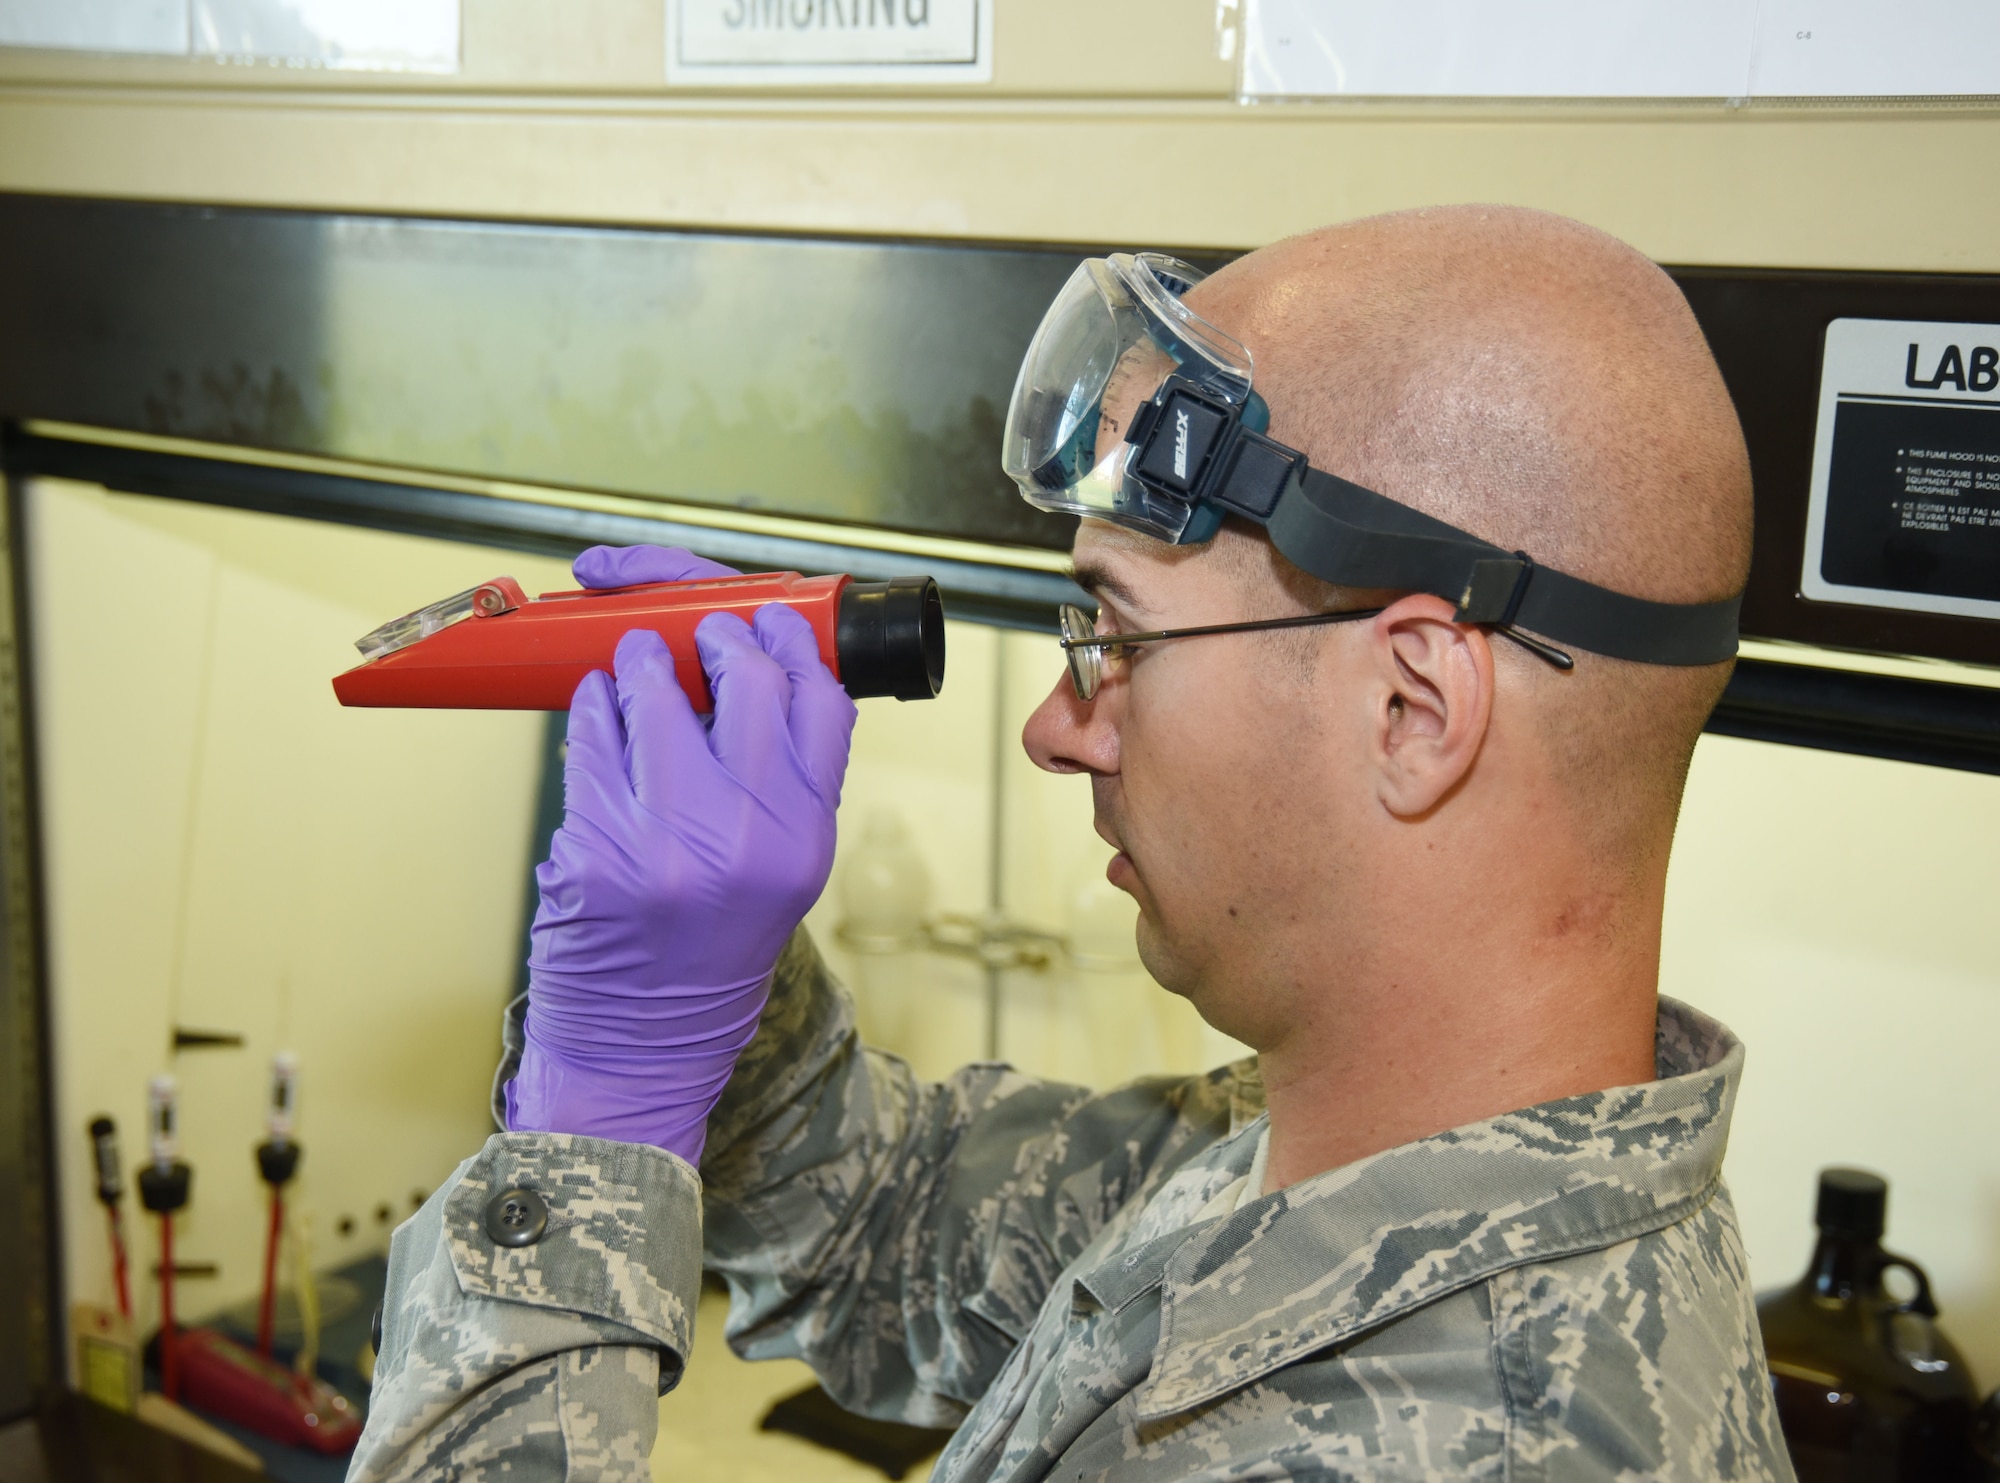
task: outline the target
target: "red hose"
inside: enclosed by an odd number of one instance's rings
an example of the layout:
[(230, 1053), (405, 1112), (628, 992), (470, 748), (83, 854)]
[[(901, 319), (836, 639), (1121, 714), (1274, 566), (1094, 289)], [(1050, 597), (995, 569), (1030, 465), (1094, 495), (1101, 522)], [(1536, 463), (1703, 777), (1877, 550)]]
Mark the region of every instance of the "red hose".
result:
[(122, 1218), (116, 1206), (107, 1206), (112, 1248), (114, 1276), (118, 1310), (122, 1318), (129, 1322), (132, 1316), (128, 1272), (128, 1262), (123, 1232)]
[(177, 1347), (173, 1301), (174, 1287), (174, 1262), (171, 1212), (160, 1216), (160, 1286), (161, 1308), (160, 1348), (162, 1392), (169, 1400), (178, 1401)]
[(276, 1292), (276, 1271), (281, 1236), (283, 1204), (281, 1186), (273, 1185), (271, 1189), (270, 1212), (258, 1330), (258, 1354), (268, 1357), (272, 1351)]

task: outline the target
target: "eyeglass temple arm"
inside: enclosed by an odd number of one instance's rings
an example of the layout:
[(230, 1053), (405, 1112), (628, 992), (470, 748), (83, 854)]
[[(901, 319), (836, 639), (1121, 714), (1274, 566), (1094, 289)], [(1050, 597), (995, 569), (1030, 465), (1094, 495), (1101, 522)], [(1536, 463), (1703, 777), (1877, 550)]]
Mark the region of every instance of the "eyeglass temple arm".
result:
[(1569, 653), (1510, 625), (1500, 625), (1495, 630), (1558, 670), (1566, 672), (1573, 670), (1575, 661)]
[(1188, 636), (1297, 627), (1363, 619), (1378, 615), (1384, 609), (1370, 608), (1330, 614), (1311, 614), (1272, 620), (1254, 620), (1224, 624), (1077, 639), (1061, 636), (1058, 641), (1063, 649), (1116, 647)]
[[(1273, 620), (1255, 620), (1226, 624), (1077, 639), (1059, 636), (1059, 645), (1066, 650), (1085, 648), (1107, 648), (1197, 635), (1290, 628), (1364, 619), (1378, 615), (1383, 609), (1378, 607), (1331, 614), (1312, 614)], [(1574, 669), (1574, 659), (1569, 653), (1511, 626), (1499, 625), (1496, 631), (1557, 669), (1566, 672)]]

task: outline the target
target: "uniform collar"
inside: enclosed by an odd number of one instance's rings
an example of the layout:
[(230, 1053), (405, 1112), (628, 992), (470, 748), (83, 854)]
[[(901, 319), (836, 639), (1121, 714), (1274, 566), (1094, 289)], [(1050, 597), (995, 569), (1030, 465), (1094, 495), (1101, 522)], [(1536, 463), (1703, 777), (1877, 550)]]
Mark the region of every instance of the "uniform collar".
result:
[[(1118, 1253), (1080, 1281), (1111, 1309), (1157, 1283), (1161, 1286), (1161, 1331), (1154, 1366), (1136, 1397), (1142, 1421), (1165, 1417), (1226, 1394), (1300, 1357), (1337, 1343), (1508, 1268), (1597, 1249), (1669, 1226), (1705, 1204), (1716, 1191), (1743, 1054), (1740, 1043), (1718, 1022), (1662, 997), (1656, 1039), (1657, 1081), (1545, 1103), (1402, 1145), (1249, 1203), (1230, 1216)], [(1229, 1153), (1247, 1161), (1250, 1138), (1230, 1141)]]

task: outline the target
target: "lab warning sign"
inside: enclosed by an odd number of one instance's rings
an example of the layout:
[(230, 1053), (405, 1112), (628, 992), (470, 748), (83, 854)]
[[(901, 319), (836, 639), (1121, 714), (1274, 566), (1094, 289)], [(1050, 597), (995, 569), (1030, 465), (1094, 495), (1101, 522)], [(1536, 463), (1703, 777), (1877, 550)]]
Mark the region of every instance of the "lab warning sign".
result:
[(696, 85), (731, 84), (767, 87), (855, 82), (980, 82), (990, 80), (991, 0), (671, 0), (668, 12), (668, 81)]
[(1801, 593), (1808, 599), (2000, 620), (2000, 324), (1842, 319), (1831, 322), (1826, 333)]

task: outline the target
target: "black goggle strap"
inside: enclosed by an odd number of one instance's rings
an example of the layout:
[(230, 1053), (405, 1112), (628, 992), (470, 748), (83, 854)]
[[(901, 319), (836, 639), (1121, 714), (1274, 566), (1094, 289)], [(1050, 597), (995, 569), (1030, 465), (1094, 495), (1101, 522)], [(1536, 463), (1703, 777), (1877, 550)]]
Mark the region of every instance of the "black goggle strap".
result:
[[(1138, 446), (1128, 474), (1143, 488), (1159, 488), (1182, 500), (1242, 516), (1267, 527), (1278, 550), (1302, 570), (1336, 585), (1423, 591), (1458, 603), (1458, 621), (1498, 626), (1540, 653), (1542, 649), (1514, 630), (1525, 630), (1605, 656), (1638, 662), (1688, 666), (1722, 662), (1735, 656), (1740, 595), (1711, 604), (1662, 604), (1613, 591), (1541, 565), (1373, 491), (1310, 467), (1304, 455), (1245, 425), (1242, 411), (1208, 396), (1186, 378), (1174, 375), (1135, 416), (1126, 440)], [(1544, 653), (1554, 663), (1568, 657)]]
[(1458, 604), (1458, 621), (1523, 629), (1612, 658), (1665, 665), (1707, 665), (1735, 657), (1740, 596), (1705, 604), (1669, 604), (1628, 596), (1535, 563), (1525, 553), (1509, 552), (1373, 491), (1302, 465), (1302, 472), (1266, 521), (1277, 550), (1310, 574), (1340, 585), (1388, 587), (1429, 592)]

